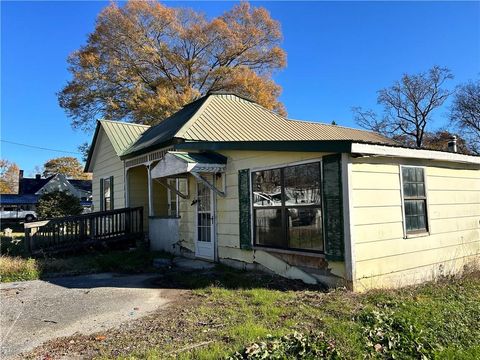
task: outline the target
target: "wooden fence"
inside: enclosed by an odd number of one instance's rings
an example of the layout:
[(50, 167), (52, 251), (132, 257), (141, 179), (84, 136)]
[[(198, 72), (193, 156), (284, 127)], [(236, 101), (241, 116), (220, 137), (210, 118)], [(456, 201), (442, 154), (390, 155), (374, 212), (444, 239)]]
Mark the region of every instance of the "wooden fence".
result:
[(25, 244), (27, 252), (33, 254), (44, 252), (46, 253), (70, 251), (91, 246), (106, 245), (114, 243), (129, 242), (133, 244), (135, 240), (142, 237), (144, 232), (143, 225), (143, 207), (137, 207), (135, 208), (126, 208), (108, 211), (97, 212), (75, 216), (65, 217), (27, 223), (24, 224), (25, 230)]

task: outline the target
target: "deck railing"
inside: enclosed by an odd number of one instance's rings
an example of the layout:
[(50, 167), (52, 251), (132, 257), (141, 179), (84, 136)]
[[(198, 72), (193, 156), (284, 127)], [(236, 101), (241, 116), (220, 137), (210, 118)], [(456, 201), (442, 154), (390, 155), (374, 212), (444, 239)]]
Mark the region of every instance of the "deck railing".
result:
[(144, 231), (143, 226), (143, 207), (138, 207), (134, 208), (126, 208), (108, 211), (96, 212), (75, 216), (71, 216), (27, 223), (24, 224), (25, 230), (25, 244), (27, 252), (34, 254), (40, 252), (57, 252), (70, 251), (91, 246), (102, 245), (108, 245), (109, 243), (132, 242), (143, 236)]

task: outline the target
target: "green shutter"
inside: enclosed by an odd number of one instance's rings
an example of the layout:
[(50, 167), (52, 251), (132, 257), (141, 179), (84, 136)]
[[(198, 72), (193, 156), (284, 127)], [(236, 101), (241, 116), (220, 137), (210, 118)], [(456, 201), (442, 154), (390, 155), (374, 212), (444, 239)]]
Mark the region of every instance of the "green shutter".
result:
[(100, 211), (104, 211), (104, 178), (100, 179)]
[(251, 249), (251, 225), (250, 202), (250, 173), (248, 168), (243, 170), (239, 170), (238, 175), (238, 188), (239, 210), (239, 226), (240, 248), (243, 249)]
[(323, 157), (323, 190), (325, 233), (325, 253), (327, 260), (344, 261), (344, 238), (343, 215), (342, 179), (341, 158), (341, 154), (336, 154)]
[(114, 210), (114, 177), (112, 176), (110, 176), (110, 209), (108, 210)]

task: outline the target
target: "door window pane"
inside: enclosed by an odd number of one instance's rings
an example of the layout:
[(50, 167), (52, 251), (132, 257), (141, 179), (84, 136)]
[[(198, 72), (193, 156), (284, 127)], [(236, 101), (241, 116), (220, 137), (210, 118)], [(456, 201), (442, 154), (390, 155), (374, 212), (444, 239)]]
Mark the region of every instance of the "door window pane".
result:
[(211, 195), (210, 191), (211, 191), (206, 185), (202, 183), (198, 183), (198, 191), (197, 195), (198, 205), (198, 211), (210, 211), (211, 203)]
[(198, 213), (198, 241), (203, 242), (211, 242), (211, 228), (212, 222), (211, 213)]

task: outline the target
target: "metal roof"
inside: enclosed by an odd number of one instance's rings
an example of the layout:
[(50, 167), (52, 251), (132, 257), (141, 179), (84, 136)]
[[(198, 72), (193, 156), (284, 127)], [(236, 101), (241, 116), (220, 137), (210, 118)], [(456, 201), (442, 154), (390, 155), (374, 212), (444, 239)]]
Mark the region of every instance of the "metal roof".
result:
[(287, 141), (353, 141), (384, 144), (397, 144), (396, 142), (374, 132), (315, 122), (291, 120), (281, 116), (267, 109), (252, 101), (234, 94), (220, 93), (211, 93), (187, 105), (179, 111), (159, 124), (144, 132), (128, 150), (124, 151), (123, 156), (129, 157), (150, 151), (166, 145), (176, 139), (190, 141), (224, 142)]
[(150, 126), (130, 123), (113, 121), (107, 120), (99, 120), (99, 121), (112, 144), (114, 149), (118, 156), (122, 155), (124, 151), (128, 149), (140, 136), (143, 133), (150, 128)]
[(212, 152), (210, 153), (201, 153), (185, 152), (169, 151), (168, 153), (178, 158), (183, 161), (188, 163), (211, 164), (226, 164), (227, 158), (217, 153)]
[(208, 97), (203, 97), (193, 102), (188, 104), (178, 111), (157, 125), (152, 127), (143, 133), (139, 138), (129, 149), (125, 151), (123, 155), (133, 155), (142, 152), (150, 151), (173, 139), (173, 138), (178, 137), (177, 132), (184, 126), (186, 122), (195, 117), (196, 114), (205, 102)]
[(90, 167), (95, 145), (100, 129), (103, 128), (113, 147), (118, 157), (121, 156), (125, 150), (127, 150), (140, 136), (145, 131), (150, 128), (150, 126), (116, 121), (104, 120), (98, 120), (91, 146), (90, 147), (84, 169), (84, 173), (91, 171)]

